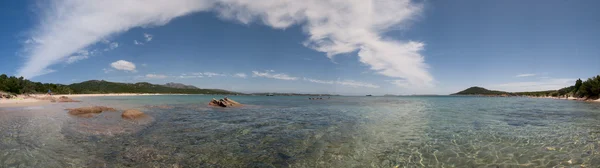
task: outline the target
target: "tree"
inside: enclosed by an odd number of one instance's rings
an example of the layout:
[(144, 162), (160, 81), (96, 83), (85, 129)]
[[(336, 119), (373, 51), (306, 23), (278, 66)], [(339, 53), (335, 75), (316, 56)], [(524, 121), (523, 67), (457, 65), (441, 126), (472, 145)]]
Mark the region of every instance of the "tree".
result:
[(572, 89), (572, 94), (573, 92), (576, 96), (577, 94), (577, 93), (582, 84), (582, 80), (580, 79), (578, 79), (575, 84), (575, 86), (573, 90)]

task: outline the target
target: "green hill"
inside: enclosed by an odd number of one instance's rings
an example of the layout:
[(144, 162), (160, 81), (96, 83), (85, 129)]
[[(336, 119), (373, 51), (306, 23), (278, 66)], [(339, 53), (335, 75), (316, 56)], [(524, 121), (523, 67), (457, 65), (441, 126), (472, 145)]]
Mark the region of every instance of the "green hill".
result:
[(8, 93), (15, 94), (47, 93), (49, 89), (55, 94), (85, 94), (108, 93), (163, 93), (186, 94), (243, 94), (241, 93), (218, 89), (200, 89), (193, 86), (174, 83), (163, 85), (158, 85), (145, 82), (133, 83), (126, 83), (110, 82), (102, 80), (92, 80), (68, 85), (36, 82), (31, 81), (22, 77), (8, 76), (5, 74), (0, 74), (0, 90)]
[(168, 93), (191, 94), (238, 94), (240, 93), (217, 89), (209, 89), (187, 88), (175, 88), (163, 85), (157, 85), (145, 82), (131, 83), (124, 83), (110, 82), (102, 80), (91, 80), (83, 82), (69, 85), (67, 86), (72, 89), (74, 93), (84, 94), (105, 93)]
[(490, 90), (480, 87), (471, 87), (469, 88), (464, 90), (453, 94), (451, 95), (501, 95), (505, 94), (509, 95), (512, 93), (501, 91)]

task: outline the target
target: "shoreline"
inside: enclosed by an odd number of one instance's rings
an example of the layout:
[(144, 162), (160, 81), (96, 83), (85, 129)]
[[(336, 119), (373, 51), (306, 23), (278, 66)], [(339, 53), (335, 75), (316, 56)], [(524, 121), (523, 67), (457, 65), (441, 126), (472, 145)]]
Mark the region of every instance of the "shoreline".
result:
[(147, 96), (170, 95), (190, 95), (188, 94), (170, 94), (148, 93), (110, 93), (106, 94), (59, 94), (50, 96), (45, 94), (34, 94), (26, 96), (24, 95), (19, 95), (15, 98), (8, 99), (4, 99), (0, 98), (0, 108), (22, 107), (39, 106), (50, 104), (53, 103), (48, 98), (52, 97), (53, 98), (58, 98), (64, 96), (71, 98), (84, 97), (98, 97), (121, 96)]
[[(191, 94), (173, 94), (155, 93), (109, 93), (105, 94), (63, 94), (51, 95), (54, 97), (66, 96), (69, 97), (95, 97), (114, 96), (148, 96), (167, 95), (193, 95)], [(41, 95), (42, 97), (47, 95)], [(202, 94), (197, 94), (200, 95)]]
[(0, 99), (0, 108), (19, 107), (38, 106), (50, 104), (52, 102), (49, 100), (42, 100), (31, 98), (19, 98), (15, 99)]

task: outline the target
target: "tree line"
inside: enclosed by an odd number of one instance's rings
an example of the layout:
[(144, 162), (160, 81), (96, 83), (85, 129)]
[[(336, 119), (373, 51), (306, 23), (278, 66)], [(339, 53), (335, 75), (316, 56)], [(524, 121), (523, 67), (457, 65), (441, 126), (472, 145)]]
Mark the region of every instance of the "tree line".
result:
[(541, 96), (564, 97), (571, 97), (587, 99), (596, 99), (600, 98), (600, 75), (594, 76), (596, 77), (588, 78), (585, 82), (580, 79), (577, 80), (574, 85), (567, 87), (562, 88), (558, 90), (543, 91), (533, 92), (519, 92), (515, 93), (516, 95), (531, 96)]
[(27, 94), (46, 93), (50, 90), (54, 94), (92, 94), (115, 93), (166, 93), (189, 94), (241, 94), (239, 93), (216, 89), (201, 89), (179, 88), (175, 88), (162, 85), (151, 84), (146, 82), (132, 83), (123, 83), (111, 82), (100, 80), (93, 80), (67, 85), (47, 83), (33, 82), (22, 77), (8, 76), (3, 73), (0, 77), (0, 91), (8, 92), (14, 94)]
[(69, 94), (73, 92), (67, 85), (47, 83), (33, 82), (22, 77), (8, 76), (5, 73), (0, 76), (0, 91), (3, 91), (15, 94), (24, 94), (41, 93), (45, 93), (50, 89), (53, 93), (62, 94)]

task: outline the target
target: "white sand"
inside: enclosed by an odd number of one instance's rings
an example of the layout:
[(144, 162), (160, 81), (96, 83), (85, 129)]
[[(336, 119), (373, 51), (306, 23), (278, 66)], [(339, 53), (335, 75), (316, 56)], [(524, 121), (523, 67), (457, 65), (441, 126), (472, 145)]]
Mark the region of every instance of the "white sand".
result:
[(51, 102), (47, 100), (39, 100), (32, 98), (17, 98), (15, 99), (0, 99), (0, 108), (5, 107), (15, 107), (34, 106), (38, 106), (48, 104)]
[[(0, 99), (0, 108), (5, 107), (17, 107), (34, 106), (38, 106), (47, 104), (52, 103), (48, 100), (40, 100), (35, 98), (45, 98), (49, 97), (48, 95), (44, 94), (34, 94), (28, 96), (30, 97), (26, 97), (22, 95), (20, 95), (16, 98), (8, 99)], [(186, 95), (184, 94), (164, 94), (144, 93), (113, 93), (109, 94), (83, 94), (61, 95), (52, 95), (52, 97), (57, 98), (62, 96), (66, 96), (71, 98), (82, 97), (88, 97), (111, 96), (138, 96), (161, 95)]]

